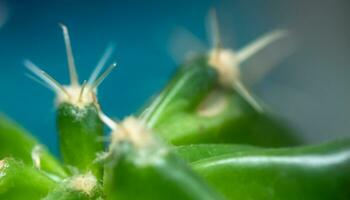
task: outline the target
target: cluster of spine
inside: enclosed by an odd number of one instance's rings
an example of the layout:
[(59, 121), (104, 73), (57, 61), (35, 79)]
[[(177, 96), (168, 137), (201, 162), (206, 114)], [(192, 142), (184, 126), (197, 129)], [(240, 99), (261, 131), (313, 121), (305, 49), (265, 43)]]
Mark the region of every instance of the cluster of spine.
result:
[[(61, 84), (30, 61), (25, 62), (26, 66), (46, 85), (56, 93), (57, 126), (63, 165), (22, 128), (4, 116), (0, 116), (0, 159), (0, 199), (90, 200), (157, 199), (178, 199), (199, 200), (236, 199), (346, 199), (350, 198), (348, 187), (350, 180), (350, 140), (336, 141), (314, 146), (293, 147), (301, 144), (301, 140), (296, 136), (294, 131), (270, 115), (249, 91), (241, 79), (240, 64), (270, 44), (284, 37), (286, 33), (282, 31), (275, 31), (264, 36), (237, 52), (222, 47), (219, 37), (217, 22), (213, 14), (214, 48), (207, 53), (194, 57), (183, 64), (160, 94), (142, 109), (138, 115), (130, 116), (119, 122), (114, 121), (104, 114), (97, 98), (97, 87), (116, 65), (114, 63), (100, 75), (101, 70), (111, 54), (111, 47), (107, 50), (90, 78), (82, 83), (79, 82), (67, 28), (62, 25), (66, 48), (71, 84), (67, 86)], [(111, 129), (108, 144), (104, 141), (104, 124)]]

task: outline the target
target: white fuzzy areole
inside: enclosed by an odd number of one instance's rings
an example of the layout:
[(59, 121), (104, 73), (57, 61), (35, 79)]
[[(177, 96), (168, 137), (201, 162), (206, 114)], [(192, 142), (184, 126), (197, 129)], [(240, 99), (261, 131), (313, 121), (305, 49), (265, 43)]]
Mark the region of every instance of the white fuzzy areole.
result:
[(96, 90), (92, 91), (91, 87), (87, 84), (82, 92), (83, 87), (79, 85), (70, 85), (68, 86), (64, 86), (64, 88), (67, 93), (61, 92), (57, 93), (56, 101), (57, 105), (59, 105), (63, 103), (68, 103), (74, 105), (78, 107), (83, 107), (92, 103), (96, 103)]
[(147, 127), (143, 122), (134, 117), (127, 117), (122, 123), (118, 124), (118, 129), (112, 132), (112, 144), (118, 144), (118, 142), (123, 140), (128, 141), (134, 146), (137, 151), (137, 159), (135, 160), (136, 164), (141, 166), (146, 165), (160, 165), (163, 163), (163, 159), (161, 159), (164, 155), (168, 153), (167, 149), (163, 147), (153, 135), (152, 130)]
[(120, 129), (118, 129), (118, 132), (113, 134), (112, 135), (114, 141), (118, 141), (126, 138), (134, 144), (137, 148), (141, 148), (150, 144), (154, 142), (151, 131), (140, 121), (138, 120), (134, 117), (127, 117), (120, 125)]
[(239, 62), (233, 50), (228, 49), (213, 49), (213, 50), (209, 52), (209, 65), (213, 67), (219, 74), (219, 80), (223, 87), (231, 88), (233, 83), (237, 80), (238, 80), (240, 75), (239, 66)]
[(84, 175), (80, 175), (72, 178), (72, 179), (70, 182), (70, 187), (75, 190), (81, 192), (82, 192), (90, 196), (91, 196), (97, 184), (97, 180), (95, 176), (90, 172)]

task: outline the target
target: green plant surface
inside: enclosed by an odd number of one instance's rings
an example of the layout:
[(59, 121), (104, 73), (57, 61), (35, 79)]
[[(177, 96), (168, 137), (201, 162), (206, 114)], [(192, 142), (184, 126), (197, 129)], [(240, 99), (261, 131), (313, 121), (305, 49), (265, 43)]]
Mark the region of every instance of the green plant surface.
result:
[(22, 199), (31, 200), (37, 200), (43, 198), (50, 191), (55, 187), (57, 183), (51, 179), (45, 174), (39, 170), (32, 167), (26, 165), (20, 161), (16, 160), (12, 158), (6, 158), (0, 161), (0, 199), (7, 200), (18, 200)]
[[(191, 164), (194, 170), (204, 178), (215, 188), (228, 199), (239, 199), (243, 200), (248, 199), (279, 199), (294, 200), (298, 199), (319, 200), (328, 199), (341, 200), (349, 199), (350, 195), (350, 191), (348, 187), (350, 183), (350, 139), (346, 140), (331, 142), (325, 144), (305, 147), (300, 147), (276, 149), (269, 149), (245, 150), (241, 152), (226, 153), (216, 156), (210, 156), (206, 159), (197, 160)], [(185, 154), (192, 154), (190, 150)]]
[(192, 144), (190, 145), (177, 146), (173, 147), (173, 149), (179, 156), (188, 162), (193, 163), (193, 162), (212, 157), (239, 152), (243, 152), (253, 150), (257, 150), (264, 149), (259, 147), (249, 145), (245, 145), (223, 144)]
[(152, 103), (145, 108), (141, 116), (161, 137), (170, 143), (178, 145), (201, 143), (232, 143), (251, 144), (261, 146), (274, 147), (289, 146), (300, 144), (300, 140), (295, 135), (293, 131), (282, 123), (275, 119), (267, 113), (260, 113), (253, 109), (242, 97), (232, 90), (223, 88), (218, 81), (218, 74), (208, 63), (208, 57), (198, 57), (182, 65), (164, 90), (156, 97)]
[(36, 147), (40, 148), (36, 155), (40, 158), (40, 163), (39, 163), (41, 170), (54, 175), (66, 178), (67, 174), (61, 165), (55, 157), (41, 144), (25, 130), (22, 127), (5, 116), (0, 113), (0, 158), (11, 157), (18, 159), (20, 159), (25, 163), (29, 165), (35, 165), (33, 158), (33, 154)]
[(106, 199), (137, 199), (150, 200), (163, 199), (204, 200), (221, 199), (221, 197), (217, 194), (200, 178), (188, 167), (187, 164), (172, 153), (165, 146), (161, 146), (145, 128), (136, 120), (132, 118), (127, 118), (119, 127), (118, 135), (124, 138), (116, 139), (112, 139), (113, 142), (110, 147), (110, 155), (109, 159), (106, 163), (105, 170), (105, 178), (104, 183)]
[[(102, 112), (97, 97), (97, 87), (116, 65), (115, 62), (99, 76), (100, 72), (112, 51), (108, 49), (88, 80), (80, 84), (76, 70), (67, 27), (61, 24), (66, 48), (71, 85), (63, 85), (28, 60), (24, 64), (51, 89), (56, 92), (57, 128), (63, 165), (59, 164), (54, 157), (22, 128), (4, 116), (0, 116), (0, 159), (0, 199), (13, 200), (25, 199), (64, 200), (196, 200), (249, 200), (278, 199), (295, 200), (299, 199), (318, 200), (344, 200), (350, 198), (350, 139), (309, 146), (291, 147), (302, 143), (292, 130), (265, 110), (253, 97), (241, 81), (239, 64), (272, 41), (283, 36), (284, 32), (277, 31), (267, 35), (244, 50), (236, 53), (229, 49), (222, 49), (219, 41), (211, 52), (193, 58), (182, 65), (160, 94), (144, 108), (138, 117), (126, 117), (122, 122), (115, 122)], [(108, 145), (104, 141), (104, 125), (108, 126), (112, 131)]]
[(59, 134), (59, 138), (61, 153), (65, 164), (78, 168), (82, 174), (91, 171), (98, 177), (102, 177), (102, 164), (94, 162), (98, 153), (104, 152), (104, 148), (102, 139), (103, 135), (103, 124), (98, 115), (98, 108), (93, 104), (88, 105), (81, 108), (67, 103), (62, 103), (57, 109), (57, 129)]
[(206, 57), (199, 57), (196, 59), (188, 62), (181, 66), (159, 95), (146, 107), (141, 116), (151, 127), (155, 127), (161, 122), (166, 120), (167, 116), (171, 115), (178, 112), (191, 111), (195, 109), (206, 95), (215, 87), (217, 80), (217, 73), (212, 67), (208, 66)]

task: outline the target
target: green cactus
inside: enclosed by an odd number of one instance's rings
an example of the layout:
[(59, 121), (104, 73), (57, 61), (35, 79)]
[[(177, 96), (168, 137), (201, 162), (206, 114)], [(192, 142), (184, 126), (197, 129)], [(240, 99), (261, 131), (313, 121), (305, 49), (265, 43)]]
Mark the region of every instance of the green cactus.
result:
[[(228, 49), (223, 49), (220, 40), (216, 39), (215, 46), (210, 52), (187, 61), (182, 65), (159, 95), (142, 109), (140, 114), (131, 115), (118, 123), (104, 114), (99, 104), (97, 96), (97, 87), (116, 65), (114, 63), (99, 76), (103, 66), (111, 54), (112, 48), (108, 49), (89, 79), (80, 84), (77, 74), (67, 27), (61, 24), (64, 35), (71, 83), (67, 86), (63, 85), (29, 61), (24, 62), (26, 66), (56, 93), (57, 129), (62, 160), (62, 164), (21, 127), (4, 116), (0, 115), (0, 199), (13, 200), (27, 199), (66, 200), (183, 199), (187, 200), (250, 199), (350, 199), (350, 140), (335, 141), (320, 145), (292, 147), (302, 143), (290, 128), (274, 117), (251, 94), (241, 80), (239, 64), (253, 54), (271, 42), (284, 36), (285, 32), (277, 31), (267, 35), (258, 40), (244, 50), (236, 53)], [(112, 130), (108, 144), (103, 142), (105, 125)], [(218, 28), (214, 28), (214, 35), (218, 38)], [(213, 19), (213, 26), (217, 27), (217, 22)]]

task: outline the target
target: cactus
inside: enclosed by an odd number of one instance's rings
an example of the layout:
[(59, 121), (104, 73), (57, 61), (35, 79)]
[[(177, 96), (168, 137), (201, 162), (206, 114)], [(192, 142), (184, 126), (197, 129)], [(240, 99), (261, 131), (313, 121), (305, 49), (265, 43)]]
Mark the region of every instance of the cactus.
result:
[[(130, 116), (121, 121), (114, 121), (103, 112), (97, 97), (97, 88), (103, 80), (116, 67), (115, 62), (100, 75), (103, 66), (111, 54), (112, 48), (108, 49), (89, 79), (81, 83), (78, 77), (67, 27), (62, 25), (71, 83), (67, 85), (61, 84), (29, 60), (25, 61), (25, 65), (46, 85), (56, 93), (57, 127), (62, 163), (24, 129), (3, 115), (0, 116), (0, 199), (14, 200), (25, 199), (34, 200), (39, 199), (52, 200), (179, 199), (197, 200), (244, 199), (350, 199), (348, 187), (350, 180), (350, 140), (335, 141), (320, 145), (304, 146), (293, 130), (271, 115), (243, 84), (239, 64), (271, 42), (284, 37), (285, 32), (275, 31), (259, 39), (240, 52), (222, 48), (215, 13), (212, 13), (212, 23), (215, 37), (214, 48), (207, 53), (188, 60), (182, 65), (163, 90), (138, 113)], [(112, 130), (107, 144), (103, 143), (104, 125)]]

